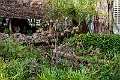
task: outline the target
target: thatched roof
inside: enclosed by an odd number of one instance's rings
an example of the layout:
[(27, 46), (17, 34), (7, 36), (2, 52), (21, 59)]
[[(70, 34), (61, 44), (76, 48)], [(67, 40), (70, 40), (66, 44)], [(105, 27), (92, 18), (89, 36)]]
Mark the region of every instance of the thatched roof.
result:
[(38, 3), (34, 2), (32, 1), (34, 0), (0, 0), (0, 17), (3, 18), (13, 18), (28, 19), (40, 19), (42, 17), (43, 13), (43, 12), (40, 7), (41, 6), (41, 2), (36, 2)]

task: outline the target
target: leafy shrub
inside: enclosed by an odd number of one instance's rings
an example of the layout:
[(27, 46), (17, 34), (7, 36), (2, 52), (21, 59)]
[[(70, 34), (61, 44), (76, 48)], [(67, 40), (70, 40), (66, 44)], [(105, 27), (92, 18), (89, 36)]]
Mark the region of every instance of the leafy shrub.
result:
[(120, 70), (119, 72), (120, 68), (120, 56), (119, 58), (120, 54), (117, 54), (113, 59), (109, 60), (108, 60), (105, 58), (104, 60), (98, 61), (101, 62), (101, 63), (96, 64), (92, 66), (91, 67), (91, 76), (93, 80), (119, 80), (120, 78)]
[(77, 34), (73, 37), (69, 39), (67, 39), (63, 42), (66, 43), (64, 42), (69, 42), (75, 46), (76, 47), (80, 47), (81, 50), (83, 48), (81, 46), (77, 46), (77, 42), (81, 42), (85, 50), (88, 50), (90, 47), (92, 45), (94, 49), (99, 48), (101, 49), (99, 50), (103, 53), (108, 53), (109, 51), (115, 53), (119, 53), (120, 51), (120, 45), (119, 47), (120, 43), (120, 36), (115, 34), (93, 34), (87, 33), (89, 34), (81, 34), (77, 35)]
[[(99, 80), (119, 80), (120, 78), (120, 73), (114, 69), (116, 69), (119, 70), (120, 68), (115, 68), (116, 66), (113, 66), (109, 64), (104, 65), (101, 69), (100, 67), (100, 71), (99, 69), (100, 73), (98, 77), (96, 78)], [(114, 67), (114, 68), (113, 68), (113, 67)]]
[(10, 30), (6, 29), (5, 28), (4, 33), (8, 34), (12, 34), (13, 32)]
[(10, 39), (8, 40), (1, 40), (0, 43), (0, 47), (2, 50), (0, 52), (1, 52), (3, 57), (7, 59), (11, 60), (15, 59), (20, 58), (24, 59), (25, 58), (35, 57), (37, 53), (34, 49), (34, 47), (30, 45), (25, 46), (23, 45), (22, 44), (22, 43), (16, 40)]
[[(88, 34), (90, 33), (86, 34), (74, 35), (75, 36), (69, 39), (65, 39), (63, 43), (70, 43), (72, 47), (74, 46), (78, 52), (78, 53), (75, 54), (77, 55), (79, 52), (80, 56), (79, 55), (77, 56), (76, 57), (76, 60), (82, 62), (91, 63), (90, 66), (86, 65), (89, 67), (90, 71), (89, 77), (90, 75), (92, 79), (93, 80), (119, 80), (120, 78), (120, 71), (119, 73), (120, 67), (120, 56), (119, 58), (120, 54), (119, 55), (120, 51), (120, 36), (115, 34), (109, 35), (111, 34)], [(98, 48), (100, 49), (100, 53), (99, 54), (91, 55), (93, 56), (86, 54), (89, 50), (92, 44), (93, 47), (92, 52), (94, 49), (95, 51), (97, 47)], [(82, 52), (80, 51), (86, 52), (84, 55), (84, 53), (80, 54)], [(78, 42), (82, 44), (80, 44), (78, 46)], [(86, 66), (85, 64), (84, 68)]]
[[(112, 35), (106, 34), (102, 35), (96, 34), (85, 34), (87, 35), (79, 34), (81, 35), (76, 35), (73, 37), (69, 39), (65, 40), (65, 44), (67, 42), (72, 43), (70, 44), (76, 48), (76, 49), (85, 51), (89, 50), (90, 46), (93, 45), (93, 50), (97, 49), (95, 48), (100, 48), (101, 53), (90, 56), (91, 55), (83, 54), (81, 56), (80, 52), (74, 54), (78, 55), (74, 58), (78, 61), (72, 61), (80, 68), (74, 69), (72, 65), (71, 66), (72, 62), (64, 60), (66, 59), (60, 58), (59, 58), (57, 64), (53, 67), (54, 66), (50, 66), (50, 56), (49, 51), (50, 51), (48, 47), (39, 46), (37, 49), (32, 45), (23, 45), (22, 43), (15, 40), (4, 40), (0, 41), (0, 52), (3, 57), (2, 58), (8, 59), (11, 61), (6, 63), (2, 61), (0, 61), (0, 80), (119, 80), (120, 78), (120, 54), (117, 54), (120, 52), (119, 49), (120, 40), (118, 35)], [(77, 44), (77, 42), (81, 42), (83, 46), (82, 48), (82, 46)], [(49, 53), (45, 53), (46, 50)], [(81, 64), (85, 62), (85, 66), (84, 64)], [(115, 41), (114, 42), (114, 43), (111, 42)], [(102, 54), (105, 53), (107, 54)], [(76, 62), (79, 61), (81, 62)]]

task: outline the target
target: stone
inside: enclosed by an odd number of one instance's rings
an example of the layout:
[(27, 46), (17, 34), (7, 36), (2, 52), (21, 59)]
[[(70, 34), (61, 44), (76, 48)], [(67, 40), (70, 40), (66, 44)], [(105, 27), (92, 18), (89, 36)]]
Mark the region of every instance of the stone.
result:
[(39, 38), (38, 37), (38, 33), (33, 33), (32, 37), (33, 35), (33, 39)]

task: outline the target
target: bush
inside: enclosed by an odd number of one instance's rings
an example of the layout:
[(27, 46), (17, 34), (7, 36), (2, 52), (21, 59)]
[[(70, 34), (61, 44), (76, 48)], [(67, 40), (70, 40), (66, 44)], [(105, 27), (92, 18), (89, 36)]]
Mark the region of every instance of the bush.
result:
[(91, 34), (87, 33), (89, 34), (82, 34), (76, 35), (78, 34), (74, 35), (75, 36), (69, 39), (66, 39), (64, 42), (64, 43), (69, 42), (75, 46), (76, 47), (80, 47), (81, 50), (83, 48), (81, 46), (77, 46), (77, 42), (81, 42), (85, 50), (88, 50), (90, 47), (92, 45), (94, 49), (99, 48), (101, 49), (99, 50), (103, 53), (108, 53), (109, 52), (116, 53), (120, 53), (120, 45), (119, 47), (120, 43), (120, 36), (115, 34)]
[(1, 50), (0, 51), (3, 58), (4, 56), (4, 59), (13, 60), (13, 59), (22, 58), (23, 59), (28, 58), (35, 57), (37, 53), (34, 49), (34, 46), (30, 45), (25, 46), (23, 45), (22, 44), (22, 43), (16, 40), (10, 39), (8, 40), (1, 40), (0, 43), (0, 48)]
[(6, 34), (12, 34), (13, 32), (11, 30), (5, 29), (4, 32)]
[[(118, 35), (112, 35), (106, 34), (102, 35), (96, 34), (84, 34), (86, 35), (80, 34), (81, 35), (76, 35), (73, 37), (64, 41), (64, 43), (68, 42), (71, 43), (72, 48), (77, 48), (75, 49), (79, 51), (81, 50), (87, 52), (92, 44), (93, 48), (92, 50), (95, 51), (96, 48), (100, 48), (100, 53), (92, 55), (93, 56), (86, 54), (88, 53), (82, 54), (79, 52), (75, 52), (75, 59), (76, 61), (67, 60), (64, 58), (57, 58), (57, 64), (53, 66), (50, 66), (50, 59), (51, 57), (49, 53), (50, 53), (50, 51), (48, 47), (41, 46), (37, 47), (35, 47), (32, 45), (24, 45), (16, 40), (1, 40), (0, 43), (0, 56), (1, 60), (3, 59), (7, 60), (8, 58), (9, 62), (5, 63), (4, 61), (0, 61), (0, 80), (119, 80), (120, 78), (120, 54), (117, 54), (120, 52), (119, 50), (120, 40)], [(75, 70), (73, 65), (74, 63), (77, 68), (75, 68)], [(77, 43), (80, 42), (80, 44)], [(68, 51), (70, 49), (69, 47)], [(114, 40), (114, 44), (113, 42)], [(2, 54), (2, 58), (1, 56)]]
[(92, 75), (91, 76), (93, 80), (120, 80), (120, 56), (119, 58), (120, 54), (116, 55), (113, 59), (109, 60), (105, 59), (103, 61), (99, 61), (103, 63), (100, 63), (96, 64), (91, 67), (91, 71)]

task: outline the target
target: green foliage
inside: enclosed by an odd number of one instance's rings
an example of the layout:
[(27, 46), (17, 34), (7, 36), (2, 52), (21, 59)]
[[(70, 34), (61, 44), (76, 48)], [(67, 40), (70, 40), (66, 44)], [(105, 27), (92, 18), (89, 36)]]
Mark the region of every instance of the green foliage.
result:
[(8, 76), (7, 77), (11, 80), (23, 80), (21, 79), (25, 80), (25, 76), (28, 76), (27, 72), (28, 74), (28, 69), (27, 68), (28, 62), (27, 61), (21, 62), (17, 60), (14, 60), (10, 62), (7, 66), (5, 70), (5, 72)]
[(46, 55), (47, 56), (38, 55), (36, 58), (39, 64), (42, 65), (46, 66), (46, 67), (50, 66), (50, 61), (49, 63), (50, 60), (48, 56)]
[(37, 70), (39, 69), (37, 62), (36, 64), (36, 59), (35, 58), (32, 58), (23, 60), (22, 59), (20, 60), (21, 59), (14, 60), (9, 63), (4, 70), (6, 74), (9, 79), (10, 80), (27, 80), (28, 78), (32, 78), (33, 77), (41, 71)]
[(32, 33), (32, 30), (28, 30), (27, 33)]
[(6, 30), (5, 28), (4, 33), (8, 34), (12, 34), (12, 31), (7, 29)]
[(0, 63), (0, 80), (8, 80), (8, 78), (6, 78), (6, 76), (4, 72), (4, 70), (6, 66), (5, 62), (1, 60)]
[(92, 73), (91, 71), (91, 77), (96, 80), (119, 80), (120, 78), (120, 71), (119, 73), (120, 67), (120, 56), (119, 58), (120, 54), (117, 54), (116, 57), (112, 58), (114, 59), (109, 60), (108, 61), (105, 57), (103, 61), (102, 60), (98, 62), (102, 62), (97, 64), (96, 64), (92, 66), (91, 65), (91, 69)]
[[(120, 40), (119, 35), (113, 34), (112, 35), (108, 34), (93, 34), (87, 33), (89, 34), (84, 34), (76, 35), (73, 37), (69, 39), (64, 39), (66, 40), (62, 42), (64, 43), (68, 42), (71, 43), (72, 48), (74, 46), (78, 52), (77, 54), (76, 52), (76, 55), (80, 55), (81, 56), (76, 56), (76, 60), (81, 62), (90, 63), (91, 63), (89, 67), (91, 68), (89, 68), (90, 70), (90, 74), (93, 80), (119, 80), (120, 78), (120, 71), (119, 73), (120, 67), (120, 57), (118, 56), (120, 56), (119, 52), (120, 54), (119, 48), (120, 50), (119, 44), (120, 46)], [(93, 50), (92, 48), (91, 51), (93, 51), (97, 48), (101, 49), (100, 50), (100, 53), (98, 54), (95, 53), (94, 55), (89, 55), (91, 54), (87, 52), (90, 51), (90, 48), (91, 44), (93, 46)], [(79, 44), (78, 46), (78, 42), (81, 42), (80, 46)], [(85, 52), (84, 54), (80, 52)]]
[(64, 17), (68, 17), (70, 19), (74, 19), (78, 21), (78, 22), (80, 26), (80, 23), (86, 20), (86, 22), (89, 22), (87, 23), (91, 22), (91, 17), (92, 19), (93, 15), (97, 14), (97, 13), (94, 9), (95, 0), (53, 0), (46, 2), (46, 3), (43, 8), (44, 10), (45, 8), (46, 14), (44, 17), (45, 19), (49, 19), (56, 20), (56, 19), (63, 20)]
[(91, 80), (91, 79), (89, 75), (87, 75), (88, 70), (85, 68), (84, 68), (80, 70), (75, 71), (71, 68), (64, 69), (64, 70), (56, 68), (58, 67), (45, 68), (45, 66), (42, 70), (42, 71), (41, 75), (38, 75), (38, 80), (89, 80), (87, 79)]
[[(1, 40), (0, 43), (0, 58), (3, 59), (4, 59), (4, 61), (8, 64), (2, 63), (2, 64), (0, 67), (1, 77), (0, 75), (1, 80), (25, 80), (29, 79), (27, 80), (31, 79), (30, 80), (36, 76), (36, 75), (40, 73), (40, 71), (39, 67), (42, 65), (50, 66), (47, 64), (49, 64), (49, 60), (45, 59), (48, 57), (45, 57), (39, 53), (38, 55), (37, 49), (31, 44), (28, 44), (24, 45), (20, 42), (16, 40), (10, 39), (7, 40)], [(43, 52), (43, 51), (42, 48), (39, 47), (40, 50), (42, 50), (41, 52)], [(3, 67), (5, 68), (1, 68), (4, 66), (3, 65), (6, 65)]]
[(75, 46), (76, 48), (79, 47), (79, 49), (82, 49), (82, 47), (80, 46), (77, 46), (77, 42), (81, 42), (84, 47), (85, 50), (88, 50), (90, 47), (92, 45), (94, 49), (99, 48), (101, 49), (99, 50), (103, 53), (111, 53), (109, 52), (113, 53), (111, 54), (118, 53), (120, 52), (119, 49), (120, 51), (120, 45), (119, 47), (120, 43), (120, 36), (115, 34), (93, 34), (87, 33), (89, 34), (83, 34), (77, 35), (77, 34), (73, 37), (64, 41), (64, 43), (67, 42), (69, 42)]
[(26, 46), (22, 45), (22, 43), (16, 40), (8, 39), (10, 40), (4, 40), (0, 41), (0, 49), (2, 49), (0, 52), (1, 52), (3, 57), (7, 59), (11, 60), (19, 58), (25, 59), (26, 58), (35, 57), (37, 53), (34, 49), (35, 48), (31, 45)]
[[(64, 58), (57, 58), (58, 63), (54, 66), (50, 66), (50, 57), (51, 59), (49, 47), (46, 47), (42, 46), (36, 47), (30, 44), (24, 45), (16, 40), (10, 40), (12, 39), (6, 40), (1, 40), (0, 43), (0, 80), (119, 80), (120, 78), (120, 63), (119, 44), (120, 38), (119, 40), (119, 35), (114, 35), (104, 34), (98, 35), (100, 34), (91, 34), (87, 33), (89, 34), (84, 34), (76, 35), (73, 37), (64, 41), (64, 43), (68, 42), (71, 43), (71, 46), (76, 48), (78, 50), (78, 54), (76, 51), (75, 56), (76, 61), (73, 61), (67, 60)], [(87, 54), (88, 51), (91, 45), (93, 45), (93, 52), (96, 48), (100, 48), (100, 52), (101, 51), (99, 54), (95, 54), (91, 56)], [(75, 69), (73, 68), (72, 61), (75, 65), (79, 66), (79, 68)], [(5, 60), (9, 60), (9, 62), (4, 63), (3, 59)], [(82, 44), (79, 45), (78, 46), (77, 42), (82, 42)], [(82, 49), (83, 53), (85, 51), (86, 53), (84, 54), (80, 52)], [(82, 45), (84, 46), (82, 47), (81, 45)]]
[[(99, 71), (100, 71), (100, 73), (99, 76), (97, 77), (98, 80), (101, 80), (102, 79), (102, 80), (119, 80), (120, 79), (120, 73), (118, 71), (116, 71), (116, 69), (118, 70), (120, 70), (120, 68), (116, 68), (116, 65), (114, 66), (113, 64), (111, 65), (111, 64), (109, 64), (109, 63), (103, 66), (102, 68), (101, 67)], [(113, 65), (113, 66), (112, 65)]]

